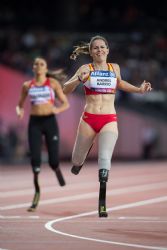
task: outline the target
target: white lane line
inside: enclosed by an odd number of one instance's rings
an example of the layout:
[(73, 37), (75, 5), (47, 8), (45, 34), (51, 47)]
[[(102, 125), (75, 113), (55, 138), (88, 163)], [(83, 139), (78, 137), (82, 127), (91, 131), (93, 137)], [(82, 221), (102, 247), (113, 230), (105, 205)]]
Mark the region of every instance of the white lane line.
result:
[(18, 216), (20, 215), (16, 216), (6, 216), (0, 215), (0, 219), (37, 219), (41, 218), (38, 216)]
[[(93, 215), (97, 214), (97, 211), (90, 211), (92, 212), (83, 213), (71, 216), (59, 218), (55, 220), (49, 221), (45, 224), (45, 228), (48, 230), (61, 235), (75, 238), (80, 239), (97, 242), (110, 244), (115, 245), (131, 247), (136, 248), (140, 248), (156, 250), (167, 250), (167, 247), (151, 246), (146, 245), (134, 244), (122, 242), (111, 241), (98, 239), (89, 237), (85, 237), (71, 234), (65, 233), (59, 230), (54, 229), (52, 226), (54, 224), (58, 222), (64, 221), (77, 218)], [(167, 201), (167, 196), (162, 196), (164, 197), (152, 198), (154, 199), (145, 200), (127, 204), (122, 205), (110, 208), (107, 210), (110, 211), (122, 210), (125, 209), (130, 208), (147, 205), (156, 203), (163, 202)]]
[(164, 218), (160, 217), (148, 216), (120, 216), (122, 217), (118, 217), (117, 219), (122, 220), (126, 220), (131, 221), (129, 220), (135, 221), (133, 220), (138, 221), (154, 221), (152, 222), (159, 221), (163, 222), (165, 221), (166, 223), (167, 219), (166, 217)]
[[(120, 194), (132, 193), (151, 190), (156, 190), (160, 188), (166, 188), (167, 186), (167, 182), (163, 182), (161, 183), (157, 183), (147, 184), (135, 186), (131, 186), (118, 189), (111, 190), (107, 190), (107, 196), (112, 195), (112, 196)], [(40, 205), (56, 204), (59, 203), (73, 201), (87, 199), (95, 198), (98, 197), (99, 193), (97, 192), (93, 192), (91, 193), (81, 194), (77, 195), (69, 196), (58, 198), (46, 200), (42, 200), (40, 201)], [(29, 206), (31, 204), (29, 203), (23, 203), (19, 204), (16, 204), (0, 207), (0, 210), (8, 210), (20, 208), (24, 208)]]

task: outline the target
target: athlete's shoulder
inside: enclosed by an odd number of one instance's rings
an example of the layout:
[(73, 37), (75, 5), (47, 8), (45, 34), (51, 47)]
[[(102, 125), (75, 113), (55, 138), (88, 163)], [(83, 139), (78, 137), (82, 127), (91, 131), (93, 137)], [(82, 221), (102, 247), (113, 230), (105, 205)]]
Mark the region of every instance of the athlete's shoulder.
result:
[(50, 82), (50, 86), (54, 91), (58, 91), (58, 90), (62, 89), (60, 82), (56, 79), (51, 77), (52, 78), (48, 78), (48, 79)]
[(23, 84), (23, 88), (28, 89), (30, 86), (32, 82), (32, 80), (27, 80), (29, 81), (25, 81)]
[(49, 76), (48, 80), (52, 88), (52, 86), (60, 85), (60, 83), (57, 79), (50, 77)]
[(112, 63), (112, 66), (117, 78), (120, 79), (121, 78), (120, 67), (117, 63)]
[(116, 63), (108, 63), (112, 65), (112, 66), (115, 70), (119, 70), (120, 68), (120, 66)]
[(47, 78), (47, 81), (51, 83), (54, 83), (58, 81), (54, 78), (52, 77), (48, 77), (50, 78)]

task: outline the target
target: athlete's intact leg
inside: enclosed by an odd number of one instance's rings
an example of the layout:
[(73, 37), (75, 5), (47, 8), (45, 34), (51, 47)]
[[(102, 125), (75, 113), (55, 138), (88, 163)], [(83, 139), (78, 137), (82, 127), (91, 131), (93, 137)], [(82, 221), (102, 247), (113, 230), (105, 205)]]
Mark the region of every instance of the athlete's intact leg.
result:
[(78, 129), (76, 139), (73, 150), (72, 157), (72, 162), (73, 166), (71, 170), (72, 173), (76, 175), (78, 174), (82, 167), (86, 158), (90, 151), (92, 147), (94, 139), (96, 135), (96, 134), (92, 128), (85, 122), (82, 120), (81, 119)]
[(60, 141), (59, 135), (59, 131), (57, 122), (55, 117), (50, 117), (45, 125), (45, 135), (46, 143), (48, 151), (49, 159), (49, 164), (55, 173), (60, 186), (64, 186), (65, 185), (65, 181), (63, 175), (59, 166), (59, 139)]

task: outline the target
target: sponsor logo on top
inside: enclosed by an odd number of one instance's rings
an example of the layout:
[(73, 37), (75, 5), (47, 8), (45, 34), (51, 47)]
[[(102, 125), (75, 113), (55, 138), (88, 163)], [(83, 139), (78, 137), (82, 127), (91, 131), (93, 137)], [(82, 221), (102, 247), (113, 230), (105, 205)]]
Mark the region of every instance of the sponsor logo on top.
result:
[(105, 71), (95, 70), (97, 71), (92, 71), (90, 75), (92, 76), (90, 77), (115, 77), (115, 73), (111, 71)]

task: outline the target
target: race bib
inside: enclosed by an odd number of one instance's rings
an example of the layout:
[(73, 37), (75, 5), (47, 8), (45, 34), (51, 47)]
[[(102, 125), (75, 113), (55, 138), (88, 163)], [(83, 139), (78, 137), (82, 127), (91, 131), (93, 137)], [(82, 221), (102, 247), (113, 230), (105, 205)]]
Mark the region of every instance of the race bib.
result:
[(90, 75), (90, 88), (97, 89), (115, 89), (117, 84), (117, 79), (115, 73), (110, 71), (92, 71)]

